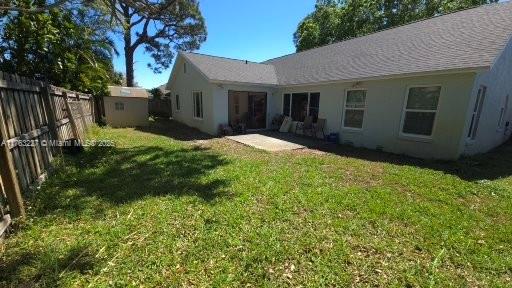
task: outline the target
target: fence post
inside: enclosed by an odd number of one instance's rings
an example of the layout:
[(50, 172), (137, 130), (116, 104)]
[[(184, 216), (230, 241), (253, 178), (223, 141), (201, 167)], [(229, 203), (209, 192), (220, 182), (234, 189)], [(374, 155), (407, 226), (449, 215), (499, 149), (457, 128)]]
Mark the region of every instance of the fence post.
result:
[(82, 102), (80, 98), (80, 94), (76, 93), (78, 104), (78, 110), (80, 114), (82, 126), (82, 130), (84, 134), (87, 133), (88, 129), (86, 121), (85, 116), (82, 105)]
[(68, 93), (64, 91), (62, 94), (63, 95), (65, 107), (67, 112), (69, 121), (72, 129), (73, 134), (75, 139), (80, 140), (81, 140), (76, 124), (74, 117), (73, 117), (71, 108), (68, 101), (69, 101), (69, 99), (67, 94)]
[(98, 123), (97, 114), (96, 102), (93, 95), (90, 95), (90, 104), (92, 117), (91, 124)]
[[(7, 140), (9, 140), (7, 130), (4, 121), (0, 121), (0, 134), (2, 142), (0, 153), (0, 173), (2, 182), (9, 206), (13, 218), (23, 218), (25, 215), (25, 211), (21, 191), (16, 173), (12, 156)], [(4, 119), (3, 110), (0, 106), (0, 119)]]
[(45, 112), (47, 117), (48, 123), (48, 127), (53, 140), (55, 140), (60, 141), (59, 136), (56, 125), (57, 119), (56, 121), (55, 111), (53, 110), (53, 106), (51, 105), (51, 101), (50, 97), (51, 97), (50, 87), (46, 82), (45, 84), (42, 88), (42, 94), (43, 104), (45, 108)]

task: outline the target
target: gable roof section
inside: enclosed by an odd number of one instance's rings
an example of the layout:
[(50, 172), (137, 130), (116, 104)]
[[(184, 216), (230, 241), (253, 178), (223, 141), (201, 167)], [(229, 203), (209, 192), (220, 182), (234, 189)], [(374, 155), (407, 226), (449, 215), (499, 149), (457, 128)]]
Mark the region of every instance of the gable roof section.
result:
[(217, 82), (224, 82), (245, 83), (271, 85), (278, 85), (277, 78), (274, 66), (271, 65), (245, 61), (205, 55), (194, 53), (180, 52), (181, 55), (199, 69), (210, 81)]
[(285, 86), (340, 81), (356, 81), (443, 72), (476, 71), (490, 68), (509, 42), (512, 35), (512, 1), (486, 5), (441, 16), (431, 18), (364, 36), (297, 53), (257, 63), (192, 53), (180, 52), (182, 56), (194, 65), (212, 82), (229, 82)]

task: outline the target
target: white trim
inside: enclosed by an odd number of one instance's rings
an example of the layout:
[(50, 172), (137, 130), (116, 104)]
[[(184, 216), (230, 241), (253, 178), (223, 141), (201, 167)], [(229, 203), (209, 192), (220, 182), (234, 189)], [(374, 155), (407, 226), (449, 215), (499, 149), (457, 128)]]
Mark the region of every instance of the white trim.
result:
[(430, 76), (448, 75), (452, 74), (471, 73), (477, 73), (489, 71), (491, 67), (489, 66), (483, 66), (479, 67), (473, 67), (461, 69), (453, 69), (434, 71), (425, 72), (409, 73), (379, 76), (358, 78), (338, 80), (332, 80), (315, 82), (305, 83), (292, 84), (276, 85), (280, 88), (290, 88), (308, 86), (316, 86), (332, 84), (352, 83), (359, 82), (371, 81), (384, 80), (396, 79), (417, 77)]
[(181, 110), (181, 104), (182, 106), (181, 100), (180, 93), (176, 93), (174, 98), (175, 98), (174, 100), (175, 104), (176, 112), (180, 112)]
[[(193, 119), (196, 120), (204, 120), (204, 112), (203, 99), (203, 95), (202, 91), (198, 90), (194, 90), (192, 91), (193, 105)], [(196, 114), (196, 104), (195, 93), (199, 93), (200, 97), (201, 103), (200, 103), (201, 117), (197, 117)]]
[(508, 93), (505, 97), (504, 103), (502, 103), (502, 107), (500, 109), (500, 117), (498, 123), (498, 127), (497, 131), (499, 132), (503, 132), (505, 128), (505, 124), (508, 112), (509, 100), (510, 96)]
[(485, 85), (478, 85), (477, 96), (473, 105), (472, 105), (469, 121), (470, 119), (469, 126), (469, 130), (466, 135), (466, 142), (472, 142), (476, 140), (480, 118), (482, 113), (484, 102), (488, 92), (488, 87)]
[[(408, 85), (406, 90), (405, 99), (403, 104), (401, 120), (400, 124), (399, 137), (400, 138), (407, 140), (427, 142), (432, 140), (436, 130), (439, 107), (443, 90), (442, 85), (438, 84), (426, 84), (424, 85)], [(424, 88), (427, 87), (440, 87), (439, 97), (436, 109), (435, 110), (417, 109), (407, 109), (407, 105), (410, 92), (411, 88)], [(403, 132), (404, 125), (407, 112), (434, 113), (434, 120), (432, 126), (432, 131), (430, 135), (426, 135), (406, 133)]]
[[(346, 89), (345, 92), (344, 99), (342, 107), (342, 127), (341, 125), (342, 130), (357, 132), (360, 132), (364, 130), (364, 125), (366, 116), (367, 102), (367, 94), (368, 90), (365, 88), (349, 88), (351, 89)], [(364, 98), (364, 108), (350, 108), (347, 110), (349, 110), (363, 111), (363, 121), (361, 124), (361, 128), (351, 127), (346, 127), (345, 124), (345, 119), (347, 107), (346, 106), (349, 91), (364, 91), (366, 92)]]

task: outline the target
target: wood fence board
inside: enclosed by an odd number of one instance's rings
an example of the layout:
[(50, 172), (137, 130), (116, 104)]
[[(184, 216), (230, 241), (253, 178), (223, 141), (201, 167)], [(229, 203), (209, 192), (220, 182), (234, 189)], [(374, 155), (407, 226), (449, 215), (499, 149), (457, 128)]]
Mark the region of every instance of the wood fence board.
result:
[[(38, 183), (51, 168), (51, 163), (55, 156), (60, 152), (60, 148), (41, 144), (74, 138), (85, 139), (88, 128), (94, 121), (94, 100), (92, 96), (53, 86), (45, 85), (41, 82), (11, 74), (0, 72), (0, 113), (1, 139), (5, 140), (8, 145), (2, 148), (3, 156), (10, 163), (8, 168), (2, 160), (0, 183), (4, 182), (4, 178), (11, 175), (21, 194), (27, 192), (31, 185)], [(7, 193), (0, 187), (0, 219), (13, 210), (7, 208), (3, 200), (7, 199), (10, 194), (9, 203), (18, 203), (23, 207), (22, 199), (12, 199), (12, 189), (8, 187)]]

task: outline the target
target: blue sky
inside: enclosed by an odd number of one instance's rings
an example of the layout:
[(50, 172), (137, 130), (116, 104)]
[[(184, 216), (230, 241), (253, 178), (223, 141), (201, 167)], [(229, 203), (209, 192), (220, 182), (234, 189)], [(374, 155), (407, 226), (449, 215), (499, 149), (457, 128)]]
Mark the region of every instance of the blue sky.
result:
[[(262, 61), (294, 52), (293, 35), (299, 22), (308, 14), (314, 10), (315, 0), (261, 0), (251, 1), (229, 0), (200, 0), (200, 6), (202, 13), (205, 18), (208, 32), (208, 38), (197, 52), (213, 55), (222, 56), (253, 61)], [(151, 58), (143, 53), (143, 49), (139, 48), (135, 56), (135, 79), (139, 86), (150, 89), (167, 82), (171, 69), (165, 71), (161, 74), (154, 74), (146, 65)], [(115, 69), (124, 73), (124, 58), (122, 54), (114, 60)], [(123, 51), (121, 38), (116, 39), (119, 52)]]

